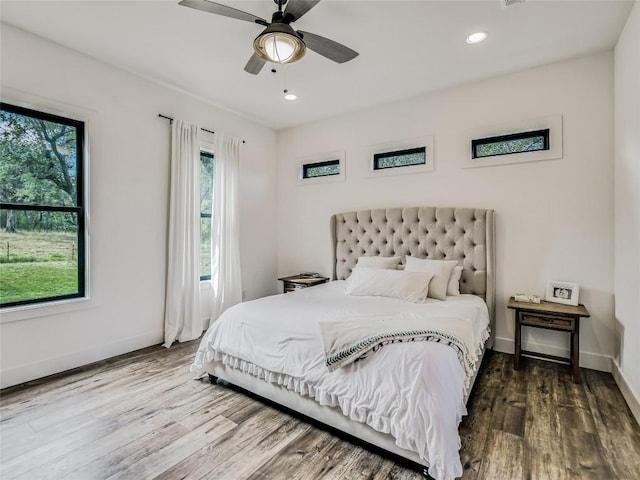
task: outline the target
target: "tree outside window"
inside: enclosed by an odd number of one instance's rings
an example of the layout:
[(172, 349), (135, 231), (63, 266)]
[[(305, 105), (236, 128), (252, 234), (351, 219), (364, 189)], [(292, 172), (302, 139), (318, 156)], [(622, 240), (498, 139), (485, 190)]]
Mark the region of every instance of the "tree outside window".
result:
[(0, 301), (2, 307), (85, 296), (84, 225), (84, 190), (83, 185), (84, 149), (84, 122), (3, 103), (0, 107)]
[(200, 156), (200, 280), (207, 280), (211, 279), (211, 239), (212, 217), (212, 209), (214, 178), (214, 155), (208, 152), (201, 151)]

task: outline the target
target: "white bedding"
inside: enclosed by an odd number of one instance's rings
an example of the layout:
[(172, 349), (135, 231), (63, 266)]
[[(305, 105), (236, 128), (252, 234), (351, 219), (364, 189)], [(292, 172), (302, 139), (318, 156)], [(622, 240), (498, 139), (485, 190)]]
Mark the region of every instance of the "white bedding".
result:
[(319, 322), (334, 319), (342, 321), (351, 314), (360, 318), (369, 313), (375, 316), (408, 312), (464, 319), (467, 324), (474, 354), (479, 353), (488, 335), (489, 318), (486, 305), (481, 298), (471, 295), (448, 297), (446, 301), (429, 300), (422, 305), (385, 297), (361, 297), (345, 295), (345, 281), (336, 281), (291, 293), (269, 297), (237, 305), (227, 311), (212, 325), (204, 336), (191, 371), (198, 376), (204, 373), (204, 363), (219, 362), (308, 396), (321, 404), (339, 408), (353, 420), (367, 424), (376, 430), (392, 435), (399, 447), (415, 452), (429, 465), (429, 474), (439, 480), (448, 480), (462, 475), (459, 453), (458, 425), (466, 410), (464, 403), (465, 385), (467, 376), (453, 348), (434, 342), (412, 342), (386, 345), (365, 359), (332, 372), (328, 370), (319, 331)]

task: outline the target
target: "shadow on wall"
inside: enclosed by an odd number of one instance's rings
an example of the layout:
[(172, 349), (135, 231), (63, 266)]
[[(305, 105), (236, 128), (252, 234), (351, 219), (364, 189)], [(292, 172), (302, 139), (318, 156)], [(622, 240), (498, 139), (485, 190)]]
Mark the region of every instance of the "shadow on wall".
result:
[(618, 365), (620, 365), (623, 357), (623, 353), (624, 343), (623, 341), (625, 332), (625, 328), (623, 324), (616, 318), (614, 320), (614, 333), (613, 358)]

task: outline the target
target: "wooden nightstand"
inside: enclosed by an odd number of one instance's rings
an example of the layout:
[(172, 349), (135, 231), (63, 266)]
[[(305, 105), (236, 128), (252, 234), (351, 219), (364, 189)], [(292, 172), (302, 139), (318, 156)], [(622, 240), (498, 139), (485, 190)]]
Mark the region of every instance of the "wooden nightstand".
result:
[(329, 277), (317, 276), (307, 276), (300, 274), (296, 275), (279, 278), (278, 280), (283, 282), (284, 286), (284, 293), (300, 290), (309, 287), (325, 283), (329, 281)]
[[(507, 307), (515, 310), (515, 348), (514, 369), (518, 371), (522, 354), (559, 361), (570, 365), (574, 383), (580, 383), (579, 358), (579, 326), (581, 317), (590, 317), (589, 311), (582, 305), (574, 306), (542, 301), (540, 304), (521, 302), (516, 302), (512, 296), (508, 302)], [(521, 330), (523, 326), (533, 327), (568, 332), (570, 336), (570, 355), (569, 359), (562, 357), (521, 350)]]

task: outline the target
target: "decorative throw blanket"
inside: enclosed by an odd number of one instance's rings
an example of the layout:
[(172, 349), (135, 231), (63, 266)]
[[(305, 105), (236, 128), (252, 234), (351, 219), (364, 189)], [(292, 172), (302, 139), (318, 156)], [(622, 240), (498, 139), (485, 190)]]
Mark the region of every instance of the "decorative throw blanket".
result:
[(446, 344), (454, 349), (468, 379), (472, 376), (477, 357), (473, 343), (473, 330), (466, 319), (437, 317), (404, 312), (394, 314), (372, 315), (365, 317), (353, 317), (348, 320), (328, 321), (319, 322), (327, 367), (332, 371), (363, 359), (383, 346), (391, 343), (425, 341), (432, 341)]

